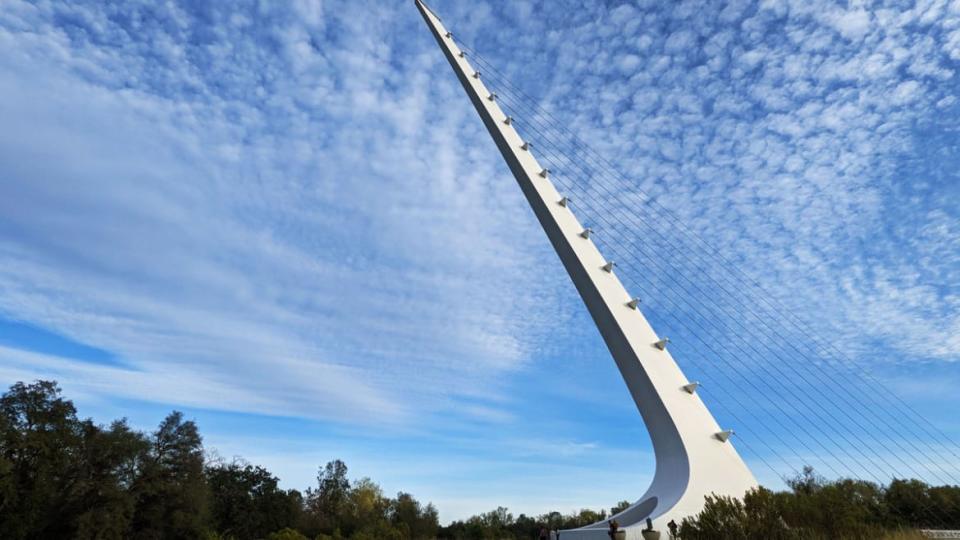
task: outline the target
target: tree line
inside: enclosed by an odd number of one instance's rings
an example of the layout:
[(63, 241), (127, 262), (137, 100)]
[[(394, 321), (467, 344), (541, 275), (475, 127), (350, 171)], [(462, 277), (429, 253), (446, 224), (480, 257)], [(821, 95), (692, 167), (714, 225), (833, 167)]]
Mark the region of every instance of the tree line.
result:
[(812, 468), (806, 466), (802, 473), (787, 481), (789, 491), (775, 492), (761, 487), (751, 491), (741, 500), (725, 497), (708, 496), (704, 510), (698, 515), (682, 520), (678, 536), (686, 540), (740, 539), (749, 540), (792, 540), (902, 538), (923, 538), (916, 529), (960, 529), (960, 486), (930, 486), (918, 480), (895, 479), (885, 486), (866, 481), (847, 479), (829, 481), (815, 474)]
[[(693, 540), (873, 540), (879, 539), (920, 540), (924, 538), (919, 529), (960, 529), (960, 486), (930, 486), (918, 480), (894, 480), (884, 486), (865, 481), (845, 479), (829, 481), (815, 474), (812, 468), (806, 467), (803, 472), (786, 482), (790, 490), (776, 492), (760, 487), (746, 494), (742, 500), (728, 497), (708, 496), (703, 512), (679, 521), (677, 537), (669, 537), (669, 531), (662, 531), (662, 538)], [(552, 530), (572, 529), (606, 519), (629, 506), (626, 500), (607, 511), (586, 510), (566, 515), (555, 512), (531, 518), (522, 514), (515, 517), (504, 507), (441, 527), (439, 538), (481, 540), (535, 538), (541, 524)]]
[[(253, 540), (414, 539), (485, 540), (537, 538), (542, 526), (552, 530), (571, 529), (606, 519), (630, 505), (626, 500), (609, 509), (516, 516), (503, 507), (440, 527), (436, 508), (402, 492), (391, 498), (370, 478), (349, 480), (347, 465), (336, 459), (319, 469), (315, 485), (303, 491), (280, 489), (277, 478), (265, 468), (237, 460), (208, 459), (196, 424), (174, 410), (150, 434), (134, 430), (122, 419), (105, 426), (78, 417), (73, 403), (63, 398), (59, 386), (50, 380), (14, 384), (0, 398), (0, 539), (168, 539)], [(680, 539), (758, 539), (881, 538), (888, 533), (923, 527), (960, 528), (960, 488), (953, 486), (932, 487), (917, 480), (895, 480), (885, 486), (854, 480), (826, 481), (808, 469), (789, 482), (789, 491), (753, 490), (741, 500), (709, 496), (703, 513), (681, 521)]]
[(63, 398), (55, 381), (38, 381), (32, 384), (16, 383), (0, 397), (0, 539), (126, 539), (149, 540), (172, 539), (257, 539), (284, 540), (352, 538), (361, 540), (435, 538), (438, 530), (437, 509), (431, 504), (423, 505), (407, 492), (389, 498), (376, 483), (366, 477), (350, 482), (344, 462), (335, 459), (319, 470), (316, 486), (303, 491), (280, 489), (277, 478), (266, 469), (240, 461), (206, 460), (199, 428), (179, 412), (171, 412), (151, 434), (133, 430), (123, 419), (104, 426), (79, 418), (72, 402)]

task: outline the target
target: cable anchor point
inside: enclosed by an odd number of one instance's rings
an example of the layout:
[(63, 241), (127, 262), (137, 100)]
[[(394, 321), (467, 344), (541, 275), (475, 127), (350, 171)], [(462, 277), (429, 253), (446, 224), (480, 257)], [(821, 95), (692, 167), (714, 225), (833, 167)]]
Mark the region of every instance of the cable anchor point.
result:
[(613, 261), (609, 261), (601, 267), (603, 270), (611, 274), (613, 269), (616, 265), (617, 264)]
[(568, 197), (563, 196), (558, 202), (558, 204), (562, 207), (566, 207), (573, 201)]
[(682, 386), (681, 388), (685, 391), (690, 394), (694, 394), (701, 385), (699, 382), (695, 381)]
[(543, 178), (547, 178), (550, 172), (550, 170), (546, 168), (544, 168), (540, 171), (539, 176), (541, 176)]
[(641, 303), (641, 299), (637, 297), (635, 297), (625, 304), (630, 308), (633, 309), (637, 309), (639, 304)]
[(589, 228), (585, 228), (580, 234), (581, 237), (588, 240), (593, 231)]
[(734, 430), (724, 430), (714, 434), (714, 437), (718, 440), (722, 442), (727, 442), (731, 436), (735, 434)]
[(666, 349), (667, 344), (670, 343), (670, 339), (667, 337), (665, 337), (652, 344), (654, 347), (662, 351)]

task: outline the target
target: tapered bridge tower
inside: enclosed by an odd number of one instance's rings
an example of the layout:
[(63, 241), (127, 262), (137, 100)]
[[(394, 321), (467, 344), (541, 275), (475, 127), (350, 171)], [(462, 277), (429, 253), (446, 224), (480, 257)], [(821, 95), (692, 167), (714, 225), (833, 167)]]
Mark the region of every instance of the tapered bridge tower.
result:
[[(664, 530), (670, 519), (679, 521), (702, 510), (705, 496), (711, 494), (741, 497), (758, 483), (729, 440), (732, 432), (721, 429), (698, 395), (697, 385), (686, 378), (668, 351), (668, 340), (657, 335), (631, 296), (617, 277), (612, 264), (605, 260), (561, 193), (555, 189), (547, 170), (539, 164), (530, 146), (520, 136), (476, 71), (439, 18), (421, 0), (416, 0), (416, 5), (501, 153), (582, 298), (626, 383), (651, 437), (656, 463), (652, 484), (636, 502), (614, 517), (625, 530), (628, 540), (641, 538), (640, 532), (647, 518), (653, 519), (655, 529)], [(606, 523), (602, 522), (582, 528), (562, 532), (563, 540), (606, 539)], [(621, 463), (623, 469), (632, 468), (633, 464)]]

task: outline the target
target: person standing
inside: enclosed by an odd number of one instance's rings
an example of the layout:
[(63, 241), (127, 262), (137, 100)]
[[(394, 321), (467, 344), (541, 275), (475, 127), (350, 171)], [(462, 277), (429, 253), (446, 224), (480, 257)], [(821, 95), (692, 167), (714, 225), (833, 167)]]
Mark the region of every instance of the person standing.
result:
[(619, 523), (615, 520), (611, 520), (607, 522), (609, 526), (608, 535), (611, 540), (616, 540), (616, 535), (618, 531), (619, 527)]
[(675, 521), (671, 519), (667, 526), (669, 530), (671, 540), (674, 540), (678, 538), (678, 526)]

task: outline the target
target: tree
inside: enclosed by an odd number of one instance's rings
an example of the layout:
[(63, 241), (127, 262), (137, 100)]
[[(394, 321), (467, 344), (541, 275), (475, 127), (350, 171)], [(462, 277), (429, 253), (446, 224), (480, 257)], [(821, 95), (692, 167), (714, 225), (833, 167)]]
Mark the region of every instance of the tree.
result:
[(150, 452), (143, 460), (140, 474), (132, 488), (136, 500), (135, 517), (132, 529), (132, 537), (146, 540), (182, 538), (198, 538), (204, 533), (207, 516), (208, 494), (204, 476), (203, 445), (195, 423), (191, 421), (184, 421), (182, 413), (175, 411), (165, 418), (153, 435)]
[(704, 509), (693, 518), (684, 518), (680, 526), (680, 536), (685, 540), (707, 540), (714, 539), (718, 540), (747, 538), (746, 521), (746, 513), (743, 503), (739, 500), (724, 496), (707, 495)]
[(117, 420), (106, 431), (87, 421), (83, 423), (84, 437), (82, 461), (80, 465), (80, 479), (74, 484), (72, 499), (82, 502), (75, 515), (73, 525), (75, 538), (82, 539), (126, 538), (133, 518), (136, 503), (129, 490), (137, 478), (140, 462), (149, 450), (149, 442), (141, 433), (131, 430), (124, 420)]
[(928, 485), (918, 480), (912, 480), (894, 479), (886, 490), (884, 499), (890, 513), (892, 520), (901, 525), (916, 526), (933, 526), (931, 515), (931, 503)]
[(745, 494), (744, 501), (744, 508), (748, 538), (760, 540), (778, 540), (796, 538), (795, 534), (786, 523), (783, 518), (784, 497), (765, 488), (759, 487)]
[(625, 500), (618, 502), (615, 506), (610, 508), (610, 514), (611, 516), (623, 511), (630, 506), (631, 502)]
[[(431, 503), (424, 507), (409, 493), (399, 492), (391, 507), (391, 521), (395, 528), (408, 538), (417, 539), (435, 538), (439, 527), (437, 510)], [(509, 523), (500, 527), (505, 527), (512, 523), (512, 517), (508, 513)]]
[(0, 502), (0, 537), (11, 538), (66, 536), (72, 532), (61, 510), (70, 505), (68, 495), (78, 473), (75, 457), (82, 446), (83, 433), (72, 403), (61, 398), (59, 387), (52, 381), (38, 381), (28, 386), (18, 381), (0, 399), (0, 455), (2, 459), (3, 478), (1, 482), (3, 498)]
[(830, 482), (815, 474), (812, 468), (805, 467), (803, 473), (788, 482), (793, 492), (785, 497), (781, 509), (785, 521), (792, 527), (806, 529), (831, 537), (868, 537), (878, 534), (885, 513), (882, 492), (876, 484), (857, 480), (842, 480)]
[(342, 461), (338, 459), (329, 462), (318, 473), (317, 478), (318, 486), (316, 490), (307, 489), (307, 506), (317, 519), (321, 527), (325, 532), (334, 533), (341, 527), (345, 513), (350, 488), (350, 484), (347, 476), (347, 465)]
[(210, 492), (210, 514), (214, 530), (223, 535), (243, 539), (263, 538), (272, 532), (295, 526), (300, 512), (301, 498), (297, 491), (284, 491), (278, 487), (278, 480), (265, 468), (234, 460), (231, 464), (218, 464), (207, 468), (205, 473)]
[(134, 500), (129, 491), (138, 473), (140, 457), (149, 445), (142, 434), (132, 431), (123, 420), (114, 422), (109, 429), (78, 419), (74, 405), (61, 397), (59, 387), (53, 381), (39, 381), (29, 385), (16, 382), (0, 400), (0, 538), (51, 537), (118, 539), (127, 537), (134, 512)]
[(357, 531), (363, 531), (368, 532), (381, 527), (386, 523), (391, 501), (383, 495), (381, 487), (368, 478), (363, 478), (354, 483), (348, 494), (347, 509), (343, 532), (348, 535)]
[[(311, 537), (365, 540), (408, 540), (434, 538), (439, 530), (437, 509), (431, 504), (423, 505), (409, 493), (400, 492), (395, 499), (386, 498), (378, 485), (366, 477), (351, 487), (345, 463), (334, 459), (318, 472), (316, 488), (307, 492), (306, 502), (297, 490), (281, 490), (278, 479), (264, 468), (241, 462), (205, 464), (202, 440), (196, 424), (174, 410), (150, 436), (131, 429), (123, 419), (106, 427), (78, 418), (73, 404), (61, 397), (59, 386), (49, 380), (29, 384), (17, 383), (0, 397), (0, 538), (156, 539), (219, 538), (238, 540), (258, 538), (303, 539), (306, 531)], [(503, 507), (487, 516), (500, 532), (513, 518)]]
[(944, 522), (943, 527), (951, 529), (960, 529), (960, 486), (936, 486), (928, 488), (928, 495), (931, 507), (931, 512), (935, 512), (942, 513)]

